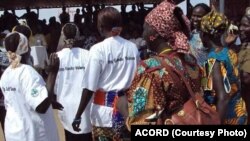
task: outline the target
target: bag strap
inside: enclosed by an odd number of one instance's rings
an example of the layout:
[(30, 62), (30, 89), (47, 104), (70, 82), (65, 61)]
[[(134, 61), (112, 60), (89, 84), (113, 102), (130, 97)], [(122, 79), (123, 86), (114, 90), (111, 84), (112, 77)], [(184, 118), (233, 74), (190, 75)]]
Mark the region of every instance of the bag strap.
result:
[[(167, 71), (171, 74), (173, 74), (173, 70), (177, 75), (179, 75), (181, 79), (185, 84), (186, 88), (187, 88), (189, 93), (194, 101), (195, 99), (195, 94), (191, 88), (191, 87), (186, 79), (183, 74), (184, 73), (182, 73), (173, 67), (169, 66), (163, 59), (164, 58), (160, 57), (156, 56), (155, 58), (160, 61), (161, 65), (163, 65), (164, 69), (165, 67)], [(164, 56), (168, 58), (170, 62), (174, 65), (172, 58), (171, 58), (167, 56)]]

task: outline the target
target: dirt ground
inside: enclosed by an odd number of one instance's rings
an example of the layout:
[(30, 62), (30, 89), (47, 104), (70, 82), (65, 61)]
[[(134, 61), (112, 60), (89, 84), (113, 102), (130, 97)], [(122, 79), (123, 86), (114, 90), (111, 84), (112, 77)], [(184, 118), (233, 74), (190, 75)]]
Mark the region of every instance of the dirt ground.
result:
[(3, 141), (4, 139), (2, 129), (0, 126), (0, 141)]
[[(56, 122), (58, 126), (58, 130), (60, 141), (65, 141), (64, 136), (64, 131), (58, 118), (57, 119), (57, 114), (55, 110), (54, 114), (56, 121)], [(1, 127), (0, 128), (0, 141), (4, 141), (4, 138), (3, 133)]]

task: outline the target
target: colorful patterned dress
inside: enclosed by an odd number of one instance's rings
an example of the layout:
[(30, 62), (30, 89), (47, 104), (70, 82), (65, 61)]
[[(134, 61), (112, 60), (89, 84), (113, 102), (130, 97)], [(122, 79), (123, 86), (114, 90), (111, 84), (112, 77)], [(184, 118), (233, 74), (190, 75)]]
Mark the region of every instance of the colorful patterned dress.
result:
[[(134, 124), (140, 124), (138, 125), (148, 124), (152, 124), (144, 120), (158, 111), (164, 111), (166, 116), (169, 116), (180, 109), (184, 103), (188, 100), (190, 96), (185, 86), (184, 82), (181, 82), (177, 75), (172, 76), (161, 64), (157, 58), (150, 58), (143, 61), (138, 67), (136, 75), (134, 79), (130, 88), (127, 93), (128, 97), (129, 114), (129, 118), (127, 122), (127, 126)], [(181, 59), (177, 56), (172, 56), (171, 62), (167, 57), (163, 60), (169, 65), (184, 73), (185, 76), (191, 85), (192, 89), (196, 92), (200, 91), (200, 79), (201, 77), (200, 72), (200, 68), (196, 64), (196, 60), (187, 55)]]
[[(125, 132), (124, 121), (122, 114), (119, 112), (115, 105), (117, 105), (118, 95), (118, 93), (116, 92), (104, 92), (100, 90), (99, 90), (95, 92), (94, 101), (93, 103), (111, 108), (113, 108), (112, 119), (112, 128), (110, 127), (100, 127), (93, 125), (93, 134), (94, 140), (99, 141), (108, 141), (117, 140), (120, 138), (124, 138), (120, 136), (126, 134), (121, 132)], [(106, 113), (105, 109), (102, 109), (104, 113), (105, 111)]]
[(215, 108), (216, 104), (216, 94), (213, 88), (213, 83), (211, 73), (214, 65), (217, 60), (220, 63), (224, 86), (226, 93), (230, 95), (231, 98), (228, 104), (228, 110), (226, 114), (226, 117), (223, 124), (239, 125), (246, 124), (247, 120), (247, 115), (245, 103), (242, 98), (240, 92), (240, 85), (238, 67), (238, 63), (237, 54), (231, 50), (226, 47), (219, 51), (215, 50), (217, 49), (213, 49), (209, 52), (208, 56), (208, 60), (204, 63), (203, 67), (203, 71), (202, 86), (205, 92), (204, 97), (207, 102), (208, 103)]

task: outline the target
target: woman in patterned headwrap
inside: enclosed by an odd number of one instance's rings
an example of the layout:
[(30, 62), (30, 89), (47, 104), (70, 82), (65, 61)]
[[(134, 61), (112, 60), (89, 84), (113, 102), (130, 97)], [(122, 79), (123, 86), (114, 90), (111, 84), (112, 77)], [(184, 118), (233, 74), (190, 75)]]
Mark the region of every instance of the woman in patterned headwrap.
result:
[[(173, 113), (178, 112), (184, 103), (188, 100), (190, 96), (186, 87), (184, 83), (180, 78), (175, 75), (171, 75), (165, 68), (161, 68), (163, 62), (185, 74), (186, 78), (188, 82), (191, 86), (194, 92), (198, 92), (200, 89), (200, 71), (195, 59), (189, 55), (188, 32), (183, 31), (188, 31), (188, 27), (186, 24), (184, 16), (178, 7), (173, 3), (165, 0), (154, 9), (146, 16), (144, 26), (143, 37), (147, 43), (149, 49), (157, 54), (157, 55), (143, 61), (138, 67), (136, 75), (134, 79), (131, 87), (127, 93), (129, 101), (129, 105), (135, 105), (132, 112), (129, 112), (129, 117), (127, 121), (128, 128), (132, 118), (138, 116), (144, 108), (140, 107), (150, 107), (148, 111), (156, 112), (163, 111), (163, 120), (172, 115)], [(144, 87), (137, 87), (138, 83), (143, 80), (141, 78), (149, 76), (150, 81), (150, 91), (144, 90)], [(154, 101), (152, 103), (146, 101)], [(150, 106), (145, 106), (149, 104)], [(143, 121), (146, 119), (142, 119)]]
[(202, 85), (205, 92), (205, 97), (206, 101), (218, 111), (220, 115), (223, 124), (235, 124), (233, 125), (242, 124), (246, 124), (247, 118), (247, 114), (245, 104), (242, 98), (241, 99), (240, 89), (237, 54), (231, 50), (226, 47), (225, 40), (225, 34), (227, 30), (229, 23), (225, 15), (218, 13), (214, 10), (202, 18), (201, 25), (201, 38), (205, 47), (209, 48), (208, 60), (205, 62), (203, 72)]

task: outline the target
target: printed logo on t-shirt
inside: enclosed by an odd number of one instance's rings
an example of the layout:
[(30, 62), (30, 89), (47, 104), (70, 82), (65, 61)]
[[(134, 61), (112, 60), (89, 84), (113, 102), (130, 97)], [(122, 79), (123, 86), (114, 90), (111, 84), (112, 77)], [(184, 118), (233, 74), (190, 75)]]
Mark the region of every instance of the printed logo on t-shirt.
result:
[(68, 67), (70, 66), (63, 68), (59, 68), (59, 71), (69, 71), (80, 70), (84, 70), (85, 68), (86, 67), (82, 66)]
[(108, 60), (108, 64), (117, 63), (125, 60), (126, 61), (136, 60), (135, 59), (135, 57), (130, 57), (126, 56), (125, 58), (117, 58)]
[(12, 92), (16, 91), (16, 88), (12, 87), (2, 87), (2, 89), (4, 92), (8, 92), (12, 91)]
[(38, 90), (34, 89), (31, 90), (31, 94), (33, 97), (37, 97), (39, 95)]

